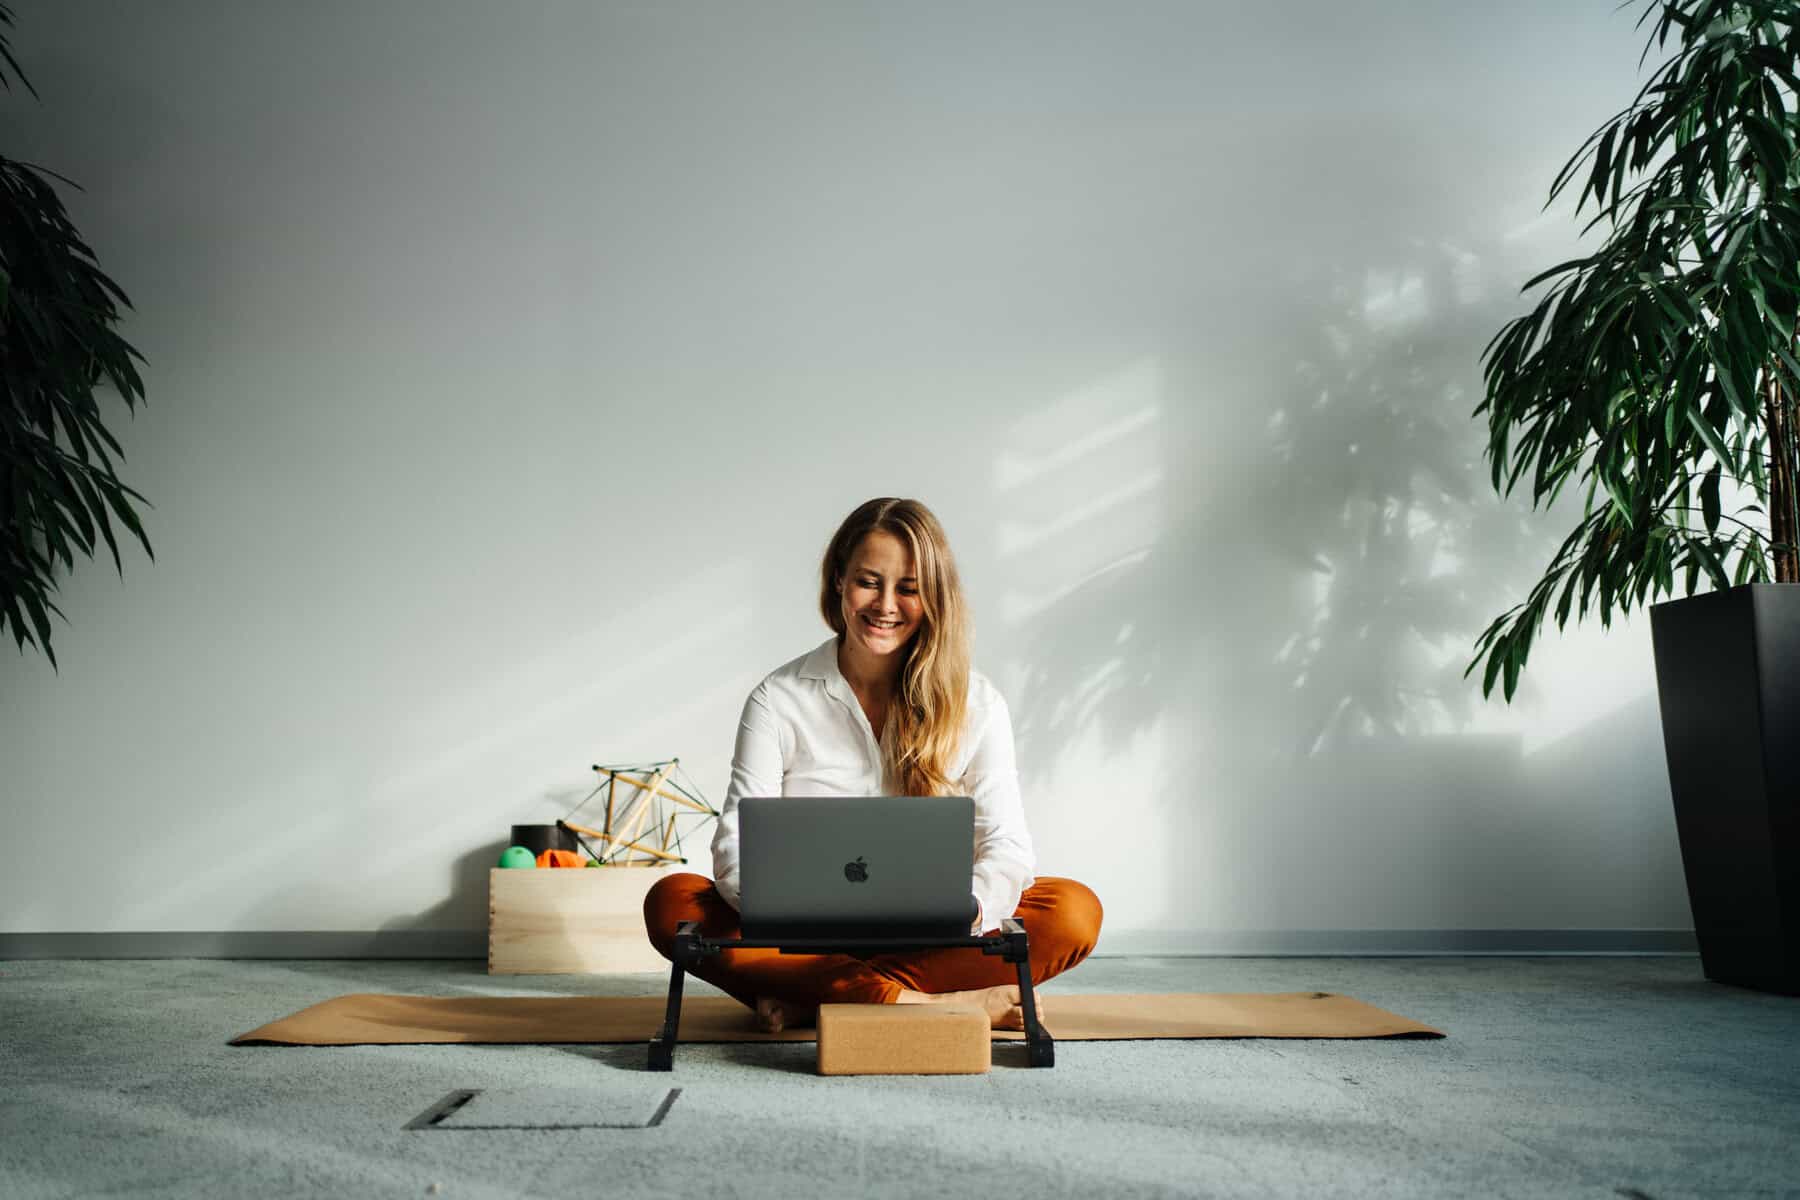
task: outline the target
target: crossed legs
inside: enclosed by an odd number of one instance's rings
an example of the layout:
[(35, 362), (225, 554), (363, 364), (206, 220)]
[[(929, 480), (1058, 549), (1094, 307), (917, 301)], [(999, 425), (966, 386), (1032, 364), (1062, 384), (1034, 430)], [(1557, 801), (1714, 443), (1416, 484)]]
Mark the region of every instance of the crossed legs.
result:
[[(807, 1022), (820, 1003), (932, 1003), (952, 1000), (983, 1004), (996, 1025), (1017, 1025), (1019, 1000), (1015, 964), (961, 947), (862, 956), (781, 954), (777, 949), (741, 949), (709, 957), (691, 971), (755, 1011), (766, 1029)], [(1031, 973), (1034, 986), (1073, 968), (1093, 950), (1104, 915), (1098, 898), (1083, 883), (1059, 877), (1040, 877), (1024, 894), (1014, 915), (1025, 926), (1031, 941)], [(738, 914), (703, 876), (682, 871), (657, 882), (645, 897), (644, 912), (647, 934), (660, 953), (672, 960), (674, 935), (679, 922), (696, 920), (707, 937), (726, 938), (738, 935)]]

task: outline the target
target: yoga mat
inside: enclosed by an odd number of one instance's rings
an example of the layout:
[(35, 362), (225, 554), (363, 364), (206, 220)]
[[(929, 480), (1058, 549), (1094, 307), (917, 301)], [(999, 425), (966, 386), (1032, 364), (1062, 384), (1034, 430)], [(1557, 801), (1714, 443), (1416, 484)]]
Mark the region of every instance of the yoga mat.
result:
[[(665, 997), (435, 997), (353, 993), (317, 1004), (234, 1038), (230, 1044), (337, 1045), (454, 1043), (475, 1044), (570, 1044), (647, 1042), (660, 1025), (667, 1002)], [(1445, 1033), (1343, 995), (1319, 992), (1268, 994), (1052, 994), (1043, 997), (1045, 1026), (1057, 1040), (1096, 1040), (1224, 1038), (1364, 1038), (1405, 1036), (1444, 1037)], [(815, 1041), (813, 1028), (764, 1033), (756, 1028), (752, 1011), (727, 996), (684, 997), (679, 1035), (681, 1043), (784, 1041)], [(995, 1030), (995, 1039), (1020, 1040), (1023, 1032)]]

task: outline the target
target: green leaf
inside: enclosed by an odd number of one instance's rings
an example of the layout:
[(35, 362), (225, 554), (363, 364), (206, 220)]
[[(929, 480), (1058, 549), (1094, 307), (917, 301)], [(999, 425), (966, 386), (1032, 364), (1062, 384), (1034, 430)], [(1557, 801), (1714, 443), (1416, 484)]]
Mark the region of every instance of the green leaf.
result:
[(1483, 675), (1482, 692), (1484, 698), (1491, 694), (1496, 680), (1504, 664), (1503, 644), (1489, 648), (1487, 665)]
[(1516, 691), (1520, 672), (1523, 662), (1523, 657), (1516, 641), (1509, 649), (1504, 661), (1503, 674), (1503, 693), (1506, 701), (1510, 703)]
[[(59, 461), (52, 461), (50, 473), (55, 489), (65, 508), (78, 526), (81, 549), (91, 557), (96, 545), (95, 528), (89, 517), (86, 504), (74, 481)], [(103, 509), (99, 514), (104, 521), (105, 517)]]
[(82, 473), (76, 477), (89, 508), (98, 519), (96, 523), (115, 561), (116, 570), (122, 580), (123, 575), (121, 559), (118, 546), (113, 534), (110, 521), (106, 519), (106, 510), (103, 502), (86, 473)]
[(1752, 538), (1748, 546), (1740, 549), (1738, 563), (1733, 575), (1734, 586), (1749, 582), (1759, 574), (1760, 553), (1756, 539)]
[(1708, 534), (1717, 534), (1720, 518), (1720, 488), (1722, 469), (1721, 465), (1715, 464), (1704, 476), (1699, 489), (1704, 524)]
[[(29, 613), (36, 632), (37, 644), (48, 656), (50, 649), (51, 629), (46, 611), (47, 597), (42, 596), (33, 588), (28, 588), (22, 592), (21, 597)], [(47, 607), (54, 609), (54, 604), (50, 603)]]
[(1618, 128), (1617, 124), (1610, 124), (1604, 131), (1595, 154), (1594, 163), (1587, 190), (1591, 191), (1597, 204), (1604, 203), (1607, 181), (1611, 168), (1612, 148)]
[(1766, 118), (1757, 114), (1749, 114), (1744, 117), (1744, 132), (1755, 156), (1767, 174), (1768, 182), (1778, 185), (1786, 177), (1788, 164), (1793, 156), (1792, 146), (1785, 133)]
[(1698, 555), (1700, 562), (1716, 589), (1721, 590), (1728, 589), (1730, 585), (1728, 576), (1721, 562), (1710, 544), (1702, 540), (1696, 540), (1690, 543), (1691, 550)]
[(1777, 358), (1790, 374), (1786, 383), (1790, 386), (1796, 382), (1800, 382), (1800, 359), (1796, 358), (1785, 343), (1778, 338), (1772, 341), (1772, 348)]
[(1722, 283), (1733, 265), (1744, 242), (1754, 227), (1753, 221), (1747, 220), (1740, 223), (1727, 241), (1719, 257), (1714, 273), (1714, 280)]
[(1698, 409), (1690, 409), (1687, 414), (1690, 426), (1698, 432), (1703, 441), (1719, 461), (1727, 463), (1733, 462), (1732, 456), (1717, 432)]
[(10, 625), (18, 647), (22, 652), (27, 636), (27, 632), (24, 615), (18, 603), (18, 596), (10, 589), (0, 591), (0, 598), (5, 604), (4, 610), (0, 610), (0, 628)]
[(1521, 293), (1528, 291), (1545, 280), (1567, 271), (1573, 267), (1584, 267), (1594, 261), (1593, 256), (1564, 261), (1542, 272), (1528, 280), (1520, 289)]
[(145, 498), (136, 491), (112, 480), (102, 482), (102, 491), (112, 508), (129, 530), (135, 534), (145, 549), (147, 555), (154, 561), (154, 552), (137, 515), (123, 499), (123, 494), (130, 494), (141, 501)]
[(1613, 508), (1621, 522), (1629, 525), (1633, 518), (1634, 503), (1629, 487), (1625, 480), (1609, 470), (1600, 472), (1603, 483), (1612, 501)]

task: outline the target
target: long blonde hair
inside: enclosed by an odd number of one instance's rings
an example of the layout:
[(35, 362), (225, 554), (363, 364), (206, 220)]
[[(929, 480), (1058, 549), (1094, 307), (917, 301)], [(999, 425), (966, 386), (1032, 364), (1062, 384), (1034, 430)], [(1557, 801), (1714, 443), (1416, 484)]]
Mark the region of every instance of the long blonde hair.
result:
[(966, 713), (970, 671), (970, 621), (957, 569), (941, 524), (925, 505), (912, 499), (876, 498), (862, 504), (845, 519), (828, 544), (821, 566), (820, 612), (842, 644), (847, 632), (842, 612), (841, 582), (848, 571), (850, 555), (866, 536), (878, 530), (892, 534), (910, 549), (915, 565), (922, 610), (920, 629), (901, 653), (905, 656), (898, 689), (881, 740), (888, 776), (905, 795), (945, 795), (954, 792), (958, 783), (950, 774), (959, 745)]

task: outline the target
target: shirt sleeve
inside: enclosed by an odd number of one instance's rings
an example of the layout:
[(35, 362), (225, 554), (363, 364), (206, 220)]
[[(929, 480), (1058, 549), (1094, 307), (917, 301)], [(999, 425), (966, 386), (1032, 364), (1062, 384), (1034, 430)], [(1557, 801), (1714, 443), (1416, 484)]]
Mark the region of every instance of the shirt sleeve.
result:
[(747, 698), (738, 728), (728, 787), (712, 842), (713, 872), (716, 891), (735, 909), (739, 907), (739, 839), (738, 804), (746, 796), (780, 796), (783, 776), (779, 727), (770, 708), (766, 683), (760, 684)]
[(1035, 854), (1024, 817), (1010, 715), (1004, 700), (996, 695), (961, 783), (975, 801), (975, 840), (972, 890), (980, 909), (972, 932), (979, 934), (999, 927), (1000, 921), (1014, 914), (1023, 891), (1034, 883)]

